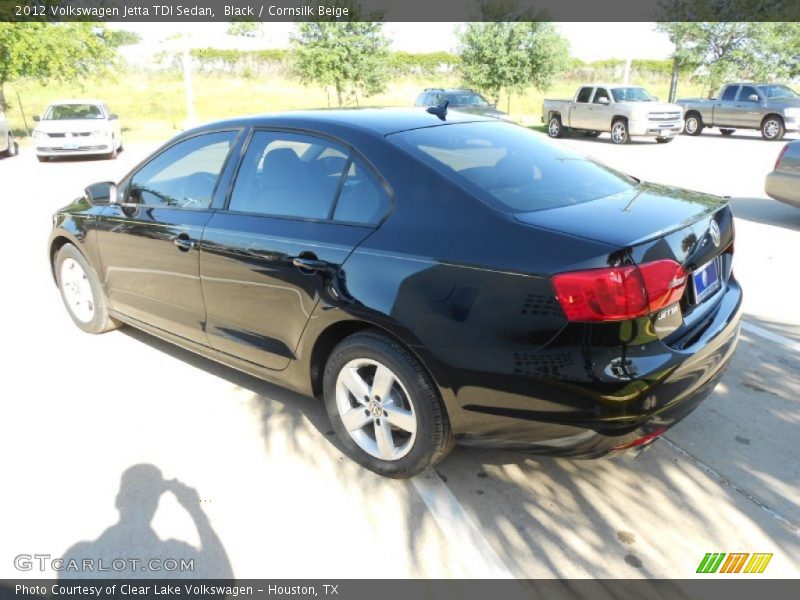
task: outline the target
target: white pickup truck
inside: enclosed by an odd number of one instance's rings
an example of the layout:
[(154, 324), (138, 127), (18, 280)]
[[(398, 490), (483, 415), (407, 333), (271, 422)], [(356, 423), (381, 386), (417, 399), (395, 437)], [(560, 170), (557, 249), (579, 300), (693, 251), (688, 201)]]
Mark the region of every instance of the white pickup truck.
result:
[(632, 136), (644, 136), (655, 137), (658, 143), (671, 142), (683, 129), (683, 108), (676, 104), (659, 102), (642, 87), (622, 85), (593, 84), (580, 87), (572, 100), (544, 100), (542, 111), (542, 121), (547, 124), (547, 130), (550, 137), (562, 137), (570, 130), (581, 131), (594, 138), (604, 132), (610, 132), (613, 144), (627, 144)]

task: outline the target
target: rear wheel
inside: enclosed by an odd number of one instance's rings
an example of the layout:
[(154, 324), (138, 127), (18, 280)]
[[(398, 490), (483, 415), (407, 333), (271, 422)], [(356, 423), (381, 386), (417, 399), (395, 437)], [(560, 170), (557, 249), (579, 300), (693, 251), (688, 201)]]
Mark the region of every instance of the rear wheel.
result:
[(98, 277), (79, 250), (74, 245), (67, 243), (56, 254), (54, 268), (59, 289), (64, 303), (72, 319), (79, 328), (88, 333), (102, 333), (119, 327), (119, 323), (109, 316), (107, 302)]
[(696, 112), (691, 112), (686, 115), (684, 130), (685, 135), (697, 136), (701, 134), (704, 127), (701, 116)]
[(661, 144), (673, 142), (674, 138), (675, 137), (656, 137), (657, 144), (658, 143), (663, 143)]
[(324, 375), (324, 394), (327, 412), (347, 455), (362, 466), (384, 476), (395, 478), (412, 477), (440, 460), (453, 448), (453, 438), (446, 412), (433, 382), (423, 367), (410, 352), (394, 340), (377, 332), (364, 332), (346, 338), (333, 351), (326, 364)]
[(762, 123), (761, 129), (762, 137), (765, 139), (770, 141), (781, 140), (785, 133), (785, 126), (782, 118), (776, 115), (767, 116)]
[(611, 134), (611, 141), (615, 144), (626, 144), (630, 142), (630, 136), (628, 130), (627, 123), (624, 119), (617, 119), (612, 123)]
[(560, 116), (556, 115), (552, 115), (548, 123), (548, 135), (552, 138), (559, 138), (564, 137), (565, 133)]
[(728, 136), (732, 135), (735, 131), (735, 129), (725, 128), (720, 128), (720, 133), (724, 136)]

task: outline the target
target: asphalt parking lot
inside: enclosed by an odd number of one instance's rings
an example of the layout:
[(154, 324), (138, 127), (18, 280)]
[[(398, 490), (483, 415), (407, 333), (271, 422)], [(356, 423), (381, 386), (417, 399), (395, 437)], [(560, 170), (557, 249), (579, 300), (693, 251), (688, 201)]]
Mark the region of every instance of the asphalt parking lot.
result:
[(53, 211), (81, 193), (86, 183), (119, 178), (153, 147), (133, 144), (116, 161), (92, 160), (39, 164), (28, 148), (17, 158), (0, 161), (0, 201), (6, 215), (0, 242), (2, 261), (3, 366), (0, 429), (0, 478), (4, 483), (0, 514), (0, 578), (54, 576), (52, 569), (18, 572), (14, 559), (20, 554), (106, 558), (196, 557), (194, 577), (355, 578), (388, 577), (691, 577), (707, 552), (763, 552), (775, 554), (763, 577), (797, 578), (800, 568), (800, 320), (796, 257), (800, 241), (800, 211), (765, 197), (762, 184), (782, 145), (748, 133), (724, 139), (711, 131), (698, 138), (681, 137), (666, 146), (644, 141), (613, 147), (607, 139), (569, 138), (564, 142), (643, 179), (731, 196), (737, 230), (734, 271), (745, 289), (745, 317), (740, 346), (727, 375), (709, 399), (645, 453), (608, 460), (586, 461), (531, 457), (508, 452), (458, 448), (435, 469), (412, 481), (386, 481), (342, 457), (320, 403), (242, 374), (128, 328), (100, 336), (84, 335), (69, 320), (50, 276), (45, 246)]

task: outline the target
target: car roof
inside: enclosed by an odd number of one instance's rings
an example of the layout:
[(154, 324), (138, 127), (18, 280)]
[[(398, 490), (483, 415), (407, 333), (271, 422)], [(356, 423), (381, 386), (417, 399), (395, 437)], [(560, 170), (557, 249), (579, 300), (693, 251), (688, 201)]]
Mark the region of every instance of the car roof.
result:
[(61, 105), (80, 104), (87, 104), (102, 105), (106, 104), (105, 101), (96, 99), (65, 99), (56, 101), (50, 103), (49, 106)]
[(199, 131), (227, 126), (268, 126), (316, 130), (325, 129), (329, 126), (354, 129), (383, 136), (402, 131), (466, 122), (496, 122), (496, 119), (470, 114), (461, 113), (455, 110), (448, 111), (444, 121), (424, 108), (357, 108), (355, 109), (327, 109), (288, 111), (279, 113), (253, 115), (209, 123), (193, 130)]

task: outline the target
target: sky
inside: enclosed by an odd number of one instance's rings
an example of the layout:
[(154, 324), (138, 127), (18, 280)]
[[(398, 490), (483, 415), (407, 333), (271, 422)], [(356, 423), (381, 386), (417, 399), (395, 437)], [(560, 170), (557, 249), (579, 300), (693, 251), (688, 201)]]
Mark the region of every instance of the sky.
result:
[[(572, 56), (587, 61), (611, 58), (627, 58), (658, 59), (669, 57), (673, 47), (665, 35), (656, 31), (654, 23), (633, 22), (629, 23), (556, 23), (557, 30), (569, 41)], [(392, 40), (393, 50), (412, 52), (455, 51), (457, 46), (456, 33), (460, 23), (386, 23), (383, 30)], [(191, 25), (192, 45), (198, 47), (214, 47), (250, 49), (265, 48), (284, 48), (288, 46), (290, 34), (294, 27), (294, 23), (264, 23), (261, 37), (253, 39), (225, 36), (228, 23), (199, 23)], [(175, 23), (134, 23), (110, 24), (110, 26), (134, 31), (142, 35), (143, 47), (127, 52), (131, 57), (142, 56), (149, 49), (156, 51), (160, 42), (175, 34)]]

